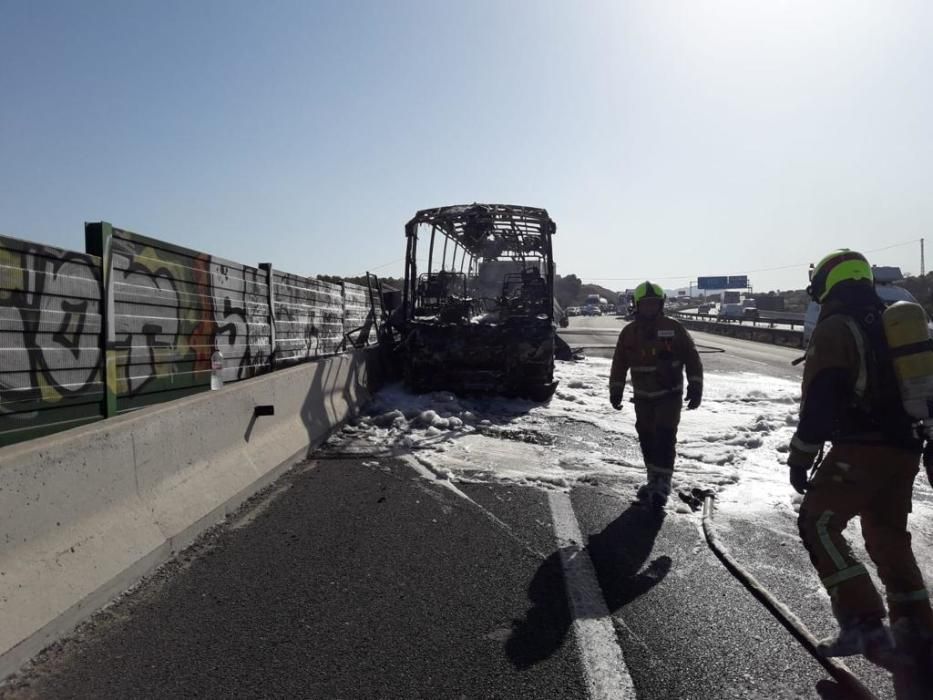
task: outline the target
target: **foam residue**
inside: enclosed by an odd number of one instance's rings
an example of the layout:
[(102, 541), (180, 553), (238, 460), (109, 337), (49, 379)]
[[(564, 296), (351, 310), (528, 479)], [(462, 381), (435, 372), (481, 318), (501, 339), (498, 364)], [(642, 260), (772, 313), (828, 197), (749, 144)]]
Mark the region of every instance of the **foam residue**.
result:
[[(628, 401), (618, 413), (608, 403), (609, 360), (593, 358), (583, 362), (557, 362), (556, 376), (561, 386), (549, 402), (542, 404), (506, 398), (461, 398), (447, 391), (413, 395), (396, 383), (378, 392), (367, 413), (332, 438), (327, 447), (362, 456), (415, 454), (426, 478), (448, 483), (508, 483), (563, 490), (582, 483), (633, 496), (645, 477), (634, 426), (634, 407)], [(696, 489), (715, 492), (720, 510), (749, 514), (768, 512), (795, 517), (801, 498), (789, 487), (786, 463), (787, 448), (796, 427), (799, 383), (758, 373), (707, 373), (703, 403), (697, 411), (683, 411), (678, 438), (678, 453), (674, 483), (675, 492), (689, 493)], [(912, 521), (930, 512), (929, 488), (922, 484), (923, 498), (916, 502)], [(689, 511), (675, 493), (667, 507), (672, 513)]]

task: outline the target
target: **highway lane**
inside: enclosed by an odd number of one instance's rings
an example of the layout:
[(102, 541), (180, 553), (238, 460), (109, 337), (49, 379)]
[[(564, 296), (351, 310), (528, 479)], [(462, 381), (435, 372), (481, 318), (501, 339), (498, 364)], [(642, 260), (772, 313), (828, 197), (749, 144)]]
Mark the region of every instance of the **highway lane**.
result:
[[(634, 692), (595, 692), (584, 656), (586, 628), (576, 625), (567, 601), (565, 559), (555, 539), (547, 490), (517, 486), (464, 483), (461, 497), (442, 484), (426, 482), (403, 461), (322, 457), (278, 483), (270, 501), (261, 499), (123, 600), (97, 616), (72, 639), (49, 650), (30, 671), (0, 690), (2, 698), (181, 697), (409, 698), (613, 698), (631, 699), (816, 698), (815, 685), (825, 674), (706, 550), (694, 516), (672, 514), (662, 518), (607, 489), (580, 484), (568, 494), (586, 547), (581, 552), (591, 561), (603, 602), (598, 607), (622, 655)], [(591, 601), (576, 616), (594, 622)]]
[[(734, 371), (761, 372), (775, 377), (798, 380), (802, 375), (802, 365), (792, 366), (792, 362), (803, 354), (802, 350), (695, 331), (690, 332), (703, 354), (702, 358), (705, 367), (710, 371), (730, 372)], [(599, 317), (572, 317), (568, 328), (558, 330), (559, 334), (572, 347), (583, 347), (588, 355), (610, 357), (621, 329), (629, 322), (610, 316)]]
[(33, 669), (0, 690), (2, 698), (507, 698), (585, 698), (584, 673), (572, 640), (525, 638), (510, 643), (512, 621), (526, 616), (528, 582), (537, 579), (535, 623), (546, 629), (565, 629), (569, 623), (559, 568), (535, 577), (543, 559), (554, 549), (545, 492), (498, 489), (496, 511), (522, 524), (518, 533), (442, 487), (428, 484), (403, 461), (335, 458), (312, 461), (286, 476), (226, 526), (217, 529), (134, 592), (82, 627), (77, 636), (47, 652)]

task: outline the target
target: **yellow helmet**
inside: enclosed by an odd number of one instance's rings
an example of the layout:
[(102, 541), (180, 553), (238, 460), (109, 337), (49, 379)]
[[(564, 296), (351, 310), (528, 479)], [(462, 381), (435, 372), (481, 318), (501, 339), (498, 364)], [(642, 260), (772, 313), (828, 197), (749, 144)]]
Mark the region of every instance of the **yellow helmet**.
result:
[(636, 305), (645, 298), (658, 298), (663, 301), (665, 298), (663, 288), (658, 285), (654, 284), (649, 281), (645, 281), (636, 288), (634, 294), (634, 301)]
[(863, 254), (847, 249), (841, 249), (832, 252), (821, 260), (817, 265), (811, 268), (810, 275), (811, 282), (807, 289), (808, 293), (814, 301), (823, 302), (833, 288), (840, 283), (851, 281), (863, 281), (869, 284), (873, 283), (873, 274), (870, 265)]

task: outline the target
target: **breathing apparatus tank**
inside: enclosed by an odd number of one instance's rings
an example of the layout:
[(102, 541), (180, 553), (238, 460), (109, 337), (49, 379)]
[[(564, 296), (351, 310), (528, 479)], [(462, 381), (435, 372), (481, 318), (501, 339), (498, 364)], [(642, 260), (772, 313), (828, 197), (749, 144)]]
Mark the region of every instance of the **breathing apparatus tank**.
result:
[(933, 344), (927, 324), (927, 313), (918, 303), (898, 301), (886, 308), (882, 316), (884, 331), (905, 413), (917, 424), (918, 436), (927, 441), (924, 451), (924, 462), (928, 475), (933, 485), (933, 407)]
[(882, 318), (886, 338), (905, 411), (914, 420), (933, 428), (933, 342), (930, 337), (925, 310), (918, 304), (905, 301), (899, 301), (885, 308)]

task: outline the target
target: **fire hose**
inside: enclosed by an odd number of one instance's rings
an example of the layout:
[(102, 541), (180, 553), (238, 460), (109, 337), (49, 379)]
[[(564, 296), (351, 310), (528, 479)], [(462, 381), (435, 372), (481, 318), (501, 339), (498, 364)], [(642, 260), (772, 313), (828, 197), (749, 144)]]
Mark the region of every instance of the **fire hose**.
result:
[(710, 494), (704, 498), (702, 521), (703, 530), (708, 545), (730, 573), (774, 616), (815, 660), (829, 673), (832, 678), (849, 692), (851, 696), (860, 700), (877, 700), (876, 696), (859, 680), (845, 664), (834, 658), (826, 657), (818, 651), (816, 639), (793, 612), (777, 599), (750, 573), (733, 558), (719, 540), (712, 523), (713, 498)]

